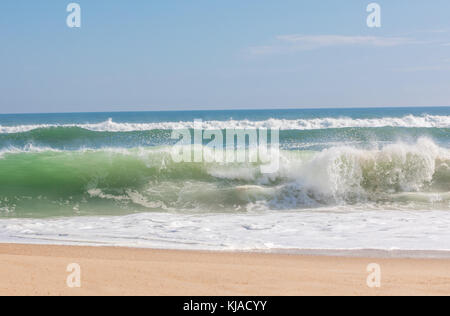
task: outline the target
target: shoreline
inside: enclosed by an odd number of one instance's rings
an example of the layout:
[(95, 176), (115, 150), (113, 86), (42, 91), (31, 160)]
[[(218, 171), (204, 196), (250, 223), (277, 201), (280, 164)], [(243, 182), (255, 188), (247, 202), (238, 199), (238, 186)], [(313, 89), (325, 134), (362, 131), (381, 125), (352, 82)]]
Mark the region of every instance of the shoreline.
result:
[[(164, 250), (133, 248), (10, 244), (0, 244), (0, 295), (176, 295), (191, 296), (214, 295), (247, 295), (251, 296), (306, 295), (450, 295), (450, 259), (379, 258), (369, 257), (330, 256), (290, 254)], [(69, 274), (66, 267), (73, 263), (79, 264), (81, 271), (81, 288), (68, 288), (65, 282)], [(381, 271), (381, 288), (371, 288), (367, 287), (367, 266), (373, 263), (379, 264)]]
[(155, 251), (195, 252), (206, 253), (239, 254), (246, 254), (250, 255), (254, 254), (275, 255), (293, 255), (304, 256), (327, 257), (357, 258), (390, 259), (450, 259), (450, 250), (418, 250), (396, 249), (391, 250), (383, 249), (309, 249), (287, 249), (279, 249), (275, 248), (271, 249), (208, 249), (184, 248), (186, 249), (142, 246), (118, 245), (103, 243), (92, 243), (82, 242), (78, 243), (74, 242), (59, 242), (51, 240), (54, 242), (36, 242), (0, 241), (0, 245), (36, 246), (63, 247), (82, 247), (101, 248), (124, 249), (137, 249)]

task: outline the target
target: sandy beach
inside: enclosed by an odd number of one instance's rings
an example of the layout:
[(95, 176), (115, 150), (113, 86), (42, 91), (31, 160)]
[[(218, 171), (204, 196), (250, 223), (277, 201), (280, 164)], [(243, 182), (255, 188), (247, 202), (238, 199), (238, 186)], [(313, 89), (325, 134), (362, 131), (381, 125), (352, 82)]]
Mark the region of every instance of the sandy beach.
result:
[[(361, 258), (317, 256), (240, 253), (223, 253), (155, 250), (120, 248), (0, 244), (0, 295), (180, 295), (254, 295), (259, 296), (284, 295), (450, 295), (450, 261), (446, 259), (407, 259)], [(366, 270), (370, 263), (378, 263), (381, 268), (381, 288), (369, 288), (366, 281), (369, 274)], [(77, 263), (81, 268), (81, 288), (69, 288), (66, 283), (68, 275), (67, 265)]]

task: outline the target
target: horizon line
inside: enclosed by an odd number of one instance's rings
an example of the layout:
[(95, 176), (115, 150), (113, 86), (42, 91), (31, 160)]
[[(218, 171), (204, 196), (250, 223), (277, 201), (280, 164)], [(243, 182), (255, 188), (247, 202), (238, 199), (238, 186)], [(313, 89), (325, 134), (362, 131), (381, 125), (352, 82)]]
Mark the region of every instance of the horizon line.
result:
[(127, 111), (123, 110), (113, 111), (86, 111), (74, 112), (70, 111), (64, 112), (37, 112), (7, 113), (0, 113), (0, 115), (26, 115), (49, 114), (89, 114), (112, 113), (147, 113), (152, 112), (156, 113), (171, 112), (199, 112), (204, 111), (213, 112), (236, 111), (250, 111), (287, 110), (323, 110), (332, 109), (334, 110), (339, 109), (344, 110), (359, 109), (394, 109), (417, 108), (445, 108), (450, 107), (450, 105), (428, 106), (378, 106), (360, 107), (356, 106), (342, 107), (337, 106), (303, 107), (290, 107), (274, 108), (270, 107), (264, 108), (240, 108), (218, 109), (208, 109), (176, 110), (172, 109), (166, 110), (131, 110)]

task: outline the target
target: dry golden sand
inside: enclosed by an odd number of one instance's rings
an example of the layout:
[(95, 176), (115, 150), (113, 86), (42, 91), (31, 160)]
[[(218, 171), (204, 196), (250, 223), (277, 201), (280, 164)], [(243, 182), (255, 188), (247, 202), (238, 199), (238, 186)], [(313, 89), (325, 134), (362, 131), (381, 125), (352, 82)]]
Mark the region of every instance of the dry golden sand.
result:
[[(20, 245), (4, 244), (0, 246), (0, 295), (195, 295), (391, 295), (450, 295), (450, 260), (418, 259), (374, 259), (314, 256), (233, 253), (218, 253), (116, 248)], [(369, 263), (378, 263), (382, 269), (382, 285), (380, 289), (369, 289), (366, 283), (367, 275), (366, 268)], [(82, 270), (82, 283), (80, 289), (69, 289), (66, 284), (66, 279), (69, 274), (66, 269), (70, 263), (78, 263)]]

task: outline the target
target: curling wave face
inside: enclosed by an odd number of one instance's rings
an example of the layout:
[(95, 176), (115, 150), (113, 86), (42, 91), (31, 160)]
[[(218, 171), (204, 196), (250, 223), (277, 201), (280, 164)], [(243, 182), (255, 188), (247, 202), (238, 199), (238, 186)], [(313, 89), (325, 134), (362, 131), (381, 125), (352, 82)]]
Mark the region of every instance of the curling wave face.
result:
[(0, 217), (38, 217), (84, 215), (120, 215), (141, 212), (176, 212), (199, 213), (244, 212), (317, 209), (322, 207), (345, 206), (356, 209), (365, 208), (450, 210), (450, 151), (427, 138), (420, 138), (411, 144), (401, 142), (385, 145), (378, 145), (374, 148), (360, 148), (349, 146), (336, 146), (317, 151), (307, 151), (284, 150), (281, 154), (281, 167), (276, 173), (268, 175), (261, 174), (259, 164), (178, 163), (172, 162), (170, 146), (128, 148), (111, 148), (67, 150), (28, 146), (20, 149), (4, 149), (0, 156)]

